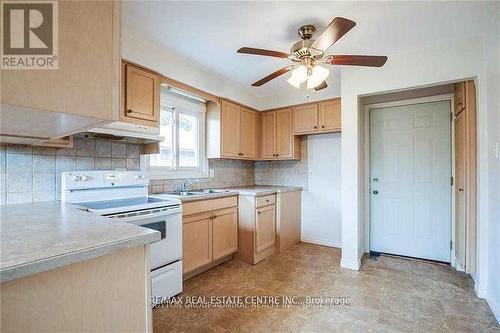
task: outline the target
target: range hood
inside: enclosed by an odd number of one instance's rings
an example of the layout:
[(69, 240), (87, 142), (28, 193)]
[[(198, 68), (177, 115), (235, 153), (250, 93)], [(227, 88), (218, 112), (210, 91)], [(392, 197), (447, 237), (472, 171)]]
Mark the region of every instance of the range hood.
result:
[(87, 130), (89, 136), (106, 139), (139, 143), (152, 143), (164, 141), (164, 137), (160, 136), (160, 129), (156, 127), (152, 127), (124, 122), (117, 121), (108, 124), (93, 128)]

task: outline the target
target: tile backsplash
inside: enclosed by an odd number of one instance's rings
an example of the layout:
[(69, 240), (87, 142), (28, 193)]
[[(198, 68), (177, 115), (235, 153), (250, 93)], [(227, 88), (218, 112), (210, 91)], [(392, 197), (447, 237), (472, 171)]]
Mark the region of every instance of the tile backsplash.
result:
[(291, 186), (297, 186), (307, 190), (308, 185), (308, 151), (307, 136), (301, 138), (301, 159), (297, 161), (271, 161), (255, 162), (255, 184), (260, 185), (264, 185), (268, 184), (272, 185)]
[[(254, 162), (252, 161), (231, 160), (219, 159), (211, 159), (209, 162), (209, 168), (214, 170), (214, 178), (203, 178), (197, 183), (193, 184), (192, 189), (207, 188), (217, 188), (235, 186), (255, 185), (254, 170)], [(153, 180), (150, 182), (149, 193), (157, 193), (176, 190), (185, 180), (183, 179), (176, 179), (174, 180)]]
[(0, 202), (10, 204), (15, 203), (59, 200), (60, 194), (61, 172), (80, 170), (107, 170), (116, 169), (139, 170), (140, 166), (140, 153), (142, 153), (142, 146), (137, 144), (131, 144), (83, 138), (75, 138), (73, 148), (64, 148), (60, 149), (45, 147), (35, 147), (19, 145), (8, 145), (0, 147)]
[[(140, 155), (143, 151), (141, 145), (83, 138), (75, 138), (74, 147), (70, 149), (64, 148), (60, 149), (45, 147), (35, 147), (19, 145), (8, 145), (0, 147), (0, 204), (6, 204), (60, 200), (61, 172), (68, 171), (101, 170), (114, 170), (118, 169), (135, 171), (140, 169)], [(200, 179), (199, 183), (194, 184), (192, 188), (215, 188), (261, 184), (300, 186), (307, 189), (307, 139), (302, 138), (302, 159), (298, 161), (285, 161), (259, 162), (235, 160), (215, 159), (209, 160), (209, 168), (214, 170), (214, 177)], [(180, 179), (170, 180), (150, 180), (149, 193), (157, 193), (176, 190), (184, 180)]]

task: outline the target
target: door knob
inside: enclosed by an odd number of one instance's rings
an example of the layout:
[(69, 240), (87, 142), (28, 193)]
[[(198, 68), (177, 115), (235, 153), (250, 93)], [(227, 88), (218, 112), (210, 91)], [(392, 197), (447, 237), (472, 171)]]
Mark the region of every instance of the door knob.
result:
[(459, 192), (463, 192), (465, 190), (463, 188), (459, 188), (458, 190)]
[(378, 190), (373, 190), (373, 194), (376, 195), (380, 194), (379, 193)]
[(373, 178), (373, 182), (377, 183), (378, 181), (379, 183), (379, 178)]

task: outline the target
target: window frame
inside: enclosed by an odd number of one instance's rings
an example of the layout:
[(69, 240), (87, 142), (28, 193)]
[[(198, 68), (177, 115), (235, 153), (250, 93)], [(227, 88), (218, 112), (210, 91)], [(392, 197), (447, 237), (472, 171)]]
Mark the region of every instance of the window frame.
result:
[[(149, 155), (141, 155), (140, 164), (141, 171), (147, 174), (150, 180), (169, 179), (202, 178), (208, 178), (208, 160), (206, 156), (205, 132), (206, 116), (206, 111), (196, 111), (185, 109), (181, 107), (171, 106), (162, 106), (159, 111), (161, 112), (167, 108), (172, 110), (174, 119), (173, 140), (172, 148), (174, 155), (174, 166), (172, 167), (150, 166), (150, 160), (151, 160)], [(198, 167), (179, 167), (179, 113), (195, 116), (198, 118)]]

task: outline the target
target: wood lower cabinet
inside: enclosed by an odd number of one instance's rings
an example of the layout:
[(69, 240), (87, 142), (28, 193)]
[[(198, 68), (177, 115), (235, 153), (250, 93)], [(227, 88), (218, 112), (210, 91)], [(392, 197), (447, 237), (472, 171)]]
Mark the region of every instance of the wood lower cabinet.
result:
[(237, 207), (238, 201), (237, 196), (207, 200), (202, 200), (183, 204), (183, 272), (186, 279), (213, 267), (214, 266), (232, 258), (232, 254), (238, 251), (238, 224)]
[(276, 242), (276, 207), (274, 204), (266, 207), (256, 209), (256, 223), (255, 227), (256, 231), (255, 233), (256, 239), (256, 252), (260, 252), (275, 244)]
[(123, 111), (120, 115), (120, 120), (128, 122), (138, 123), (153, 126), (159, 126), (160, 114), (160, 75), (129, 63), (123, 61), (122, 65), (123, 85), (123, 100), (124, 106)]
[(300, 159), (300, 139), (293, 135), (293, 113), (291, 108), (286, 108), (273, 111), (264, 112), (261, 117), (262, 118), (261, 125), (261, 159), (268, 160), (280, 160)]
[(276, 235), (276, 213), (275, 194), (266, 197), (268, 201), (258, 200), (259, 197), (254, 195), (240, 195), (239, 200), (239, 247), (237, 257), (242, 260), (251, 264), (255, 264), (271, 255), (275, 253)]
[(227, 208), (229, 209), (218, 210), (214, 211), (212, 222), (212, 245), (213, 255), (212, 253), (213, 260), (217, 260), (233, 253), (237, 252), (238, 248), (237, 237), (238, 233), (237, 216), (237, 212), (236, 208)]
[(188, 272), (212, 262), (212, 212), (208, 213), (202, 213), (194, 216), (184, 217), (183, 222), (183, 272)]
[(302, 105), (300, 105), (293, 107), (294, 127), (293, 131), (295, 135), (300, 135), (333, 132), (341, 132), (341, 102), (340, 98), (334, 98), (334, 99)]

